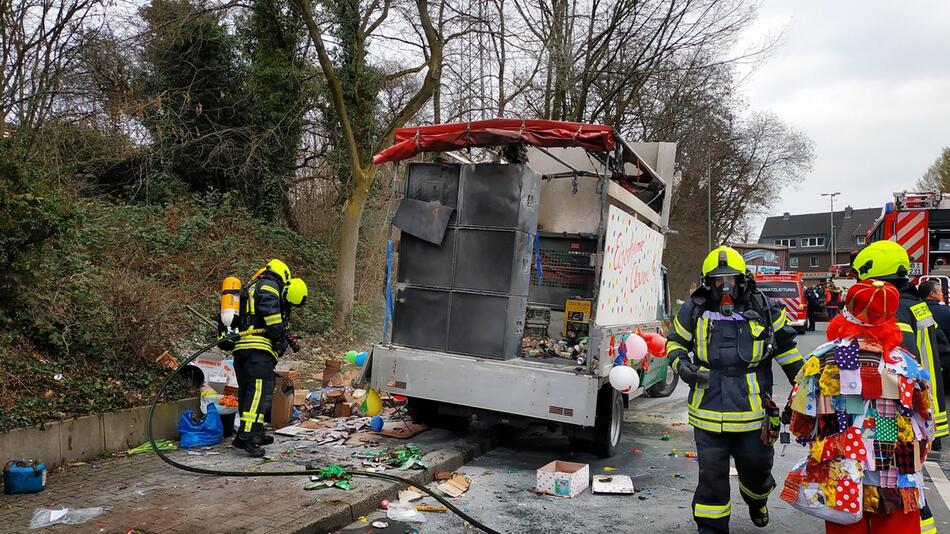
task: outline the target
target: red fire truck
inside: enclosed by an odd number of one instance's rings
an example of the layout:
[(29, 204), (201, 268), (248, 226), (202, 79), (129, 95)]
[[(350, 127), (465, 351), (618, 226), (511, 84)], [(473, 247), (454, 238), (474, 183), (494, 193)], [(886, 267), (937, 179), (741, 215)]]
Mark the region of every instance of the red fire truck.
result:
[(775, 274), (755, 274), (756, 287), (763, 293), (778, 304), (785, 306), (788, 322), (800, 334), (804, 334), (805, 330), (807, 314), (807, 302), (802, 281), (802, 272), (783, 271)]
[(945, 275), (950, 273), (950, 194), (945, 195), (939, 192), (906, 192), (894, 193), (894, 201), (886, 203), (881, 216), (867, 233), (867, 243), (885, 239), (895, 241), (903, 246), (908, 252), (911, 262), (910, 276)]

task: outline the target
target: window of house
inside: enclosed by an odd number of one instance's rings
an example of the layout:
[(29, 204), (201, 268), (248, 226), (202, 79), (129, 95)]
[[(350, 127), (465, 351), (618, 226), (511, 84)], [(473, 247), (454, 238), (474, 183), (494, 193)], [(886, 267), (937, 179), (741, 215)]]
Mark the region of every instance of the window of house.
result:
[(819, 267), (819, 257), (817, 256), (811, 256), (810, 259), (810, 267), (815, 268)]
[(866, 239), (864, 235), (860, 235), (856, 236), (856, 244), (859, 245), (864, 245), (866, 241)]
[(802, 238), (802, 247), (820, 247), (824, 246), (825, 242), (825, 237), (812, 237), (810, 238)]
[(798, 268), (799, 266), (799, 261), (798, 257), (791, 257), (790, 260), (790, 267), (793, 268)]
[(773, 244), (791, 247), (797, 247), (797, 239), (775, 239)]

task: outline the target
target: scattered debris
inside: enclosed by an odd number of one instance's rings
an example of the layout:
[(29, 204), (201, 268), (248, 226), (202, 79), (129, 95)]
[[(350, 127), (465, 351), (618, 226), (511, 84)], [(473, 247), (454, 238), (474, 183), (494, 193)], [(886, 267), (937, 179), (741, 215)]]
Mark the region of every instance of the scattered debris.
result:
[(313, 490), (334, 487), (347, 490), (352, 488), (351, 480), (352, 476), (346, 472), (343, 468), (335, 464), (331, 464), (310, 477), (311, 482), (304, 486), (304, 490)]
[(639, 449), (628, 449), (626, 452), (630, 454), (635, 454), (643, 452)]
[(450, 479), (452, 475), (452, 473), (447, 471), (439, 471), (434, 474), (434, 479), (438, 481), (442, 481)]
[(363, 465), (367, 467), (376, 467), (380, 466), (391, 467), (397, 467), (401, 470), (407, 470), (412, 468), (425, 469), (429, 467), (422, 459), (422, 451), (414, 445), (410, 444), (403, 446), (386, 450), (364, 450), (355, 454), (354, 457), (363, 460)]
[(466, 492), (469, 488), (471, 484), (471, 480), (466, 476), (459, 473), (453, 473), (450, 479), (437, 486), (438, 489), (450, 497), (457, 498)]
[[(176, 450), (178, 447), (174, 441), (166, 439), (162, 439), (160, 440), (156, 440), (156, 445), (159, 450), (164, 451)], [(150, 442), (146, 442), (135, 448), (127, 451), (127, 455), (132, 455), (147, 452), (152, 452), (153, 450)]]
[(379, 528), (384, 529), (389, 527), (389, 523), (387, 523), (383, 521), (374, 521), (371, 525), (375, 528)]
[(735, 467), (731, 466), (730, 465), (729, 476), (738, 476), (738, 472)]
[(61, 508), (57, 509), (41, 508), (36, 509), (30, 522), (29, 529), (35, 529), (42, 528), (58, 524), (79, 524), (84, 523), (102, 514), (104, 510), (102, 507), (92, 507), (90, 508)]
[(424, 512), (447, 512), (448, 508), (444, 506), (417, 505), (416, 510)]
[(671, 424), (673, 427), (684, 426), (688, 423), (682, 422), (675, 422)]
[(572, 498), (589, 488), (589, 465), (571, 462), (559, 461), (553, 461), (537, 470), (537, 491), (541, 493)]
[(399, 491), (398, 494), (399, 500), (403, 502), (414, 502), (418, 501), (422, 499), (424, 495), (413, 488), (408, 488), (410, 489)]
[(603, 467), (603, 471), (609, 472), (616, 471), (619, 469), (617, 468), (608, 466), (604, 466), (606, 467)]
[(662, 441), (670, 441), (672, 438), (672, 436), (668, 434), (664, 434), (660, 439)]
[(593, 478), (592, 492), (596, 494), (634, 494), (634, 487), (631, 477), (624, 475), (595, 475)]
[(680, 473), (673, 473), (672, 476), (674, 478), (687, 478), (687, 475)]

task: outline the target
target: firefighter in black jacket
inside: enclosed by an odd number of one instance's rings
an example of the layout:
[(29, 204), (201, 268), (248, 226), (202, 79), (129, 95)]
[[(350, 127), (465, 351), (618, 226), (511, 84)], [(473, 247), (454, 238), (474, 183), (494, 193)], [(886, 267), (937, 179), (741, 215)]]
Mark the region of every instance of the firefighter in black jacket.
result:
[(278, 358), (294, 340), (287, 330), (287, 320), (291, 306), (302, 306), (307, 298), (307, 286), (300, 278), (291, 278), (290, 270), (284, 262), (275, 259), (270, 261), (252, 281), (241, 304), (241, 330), (264, 329), (263, 335), (249, 335), (238, 338), (234, 346), (234, 365), (239, 388), (238, 399), (239, 429), (232, 446), (247, 451), (251, 457), (262, 457), (265, 453), (263, 446), (273, 443), (273, 437), (264, 435), (264, 414), (269, 411), (275, 386), (274, 371)]
[[(940, 357), (950, 353), (950, 344), (938, 328), (930, 310), (908, 278), (910, 271), (910, 261), (907, 251), (898, 243), (886, 240), (873, 242), (864, 248), (853, 258), (852, 269), (860, 280), (872, 278), (888, 281), (900, 291), (900, 299), (897, 314), (898, 324), (904, 336), (902, 346), (919, 358), (930, 374), (933, 412), (935, 427), (934, 449), (941, 448), (941, 438), (950, 434)], [(936, 533), (935, 523), (929, 507), (925, 506), (921, 511), (921, 534)]]
[(730, 457), (734, 458), (738, 473), (740, 493), (748, 506), (751, 519), (759, 528), (768, 525), (767, 498), (776, 485), (771, 473), (774, 447), (762, 441), (761, 430), (766, 417), (765, 407), (772, 405), (772, 359), (778, 361), (791, 383), (802, 365), (802, 357), (795, 343), (795, 331), (788, 325), (784, 308), (776, 306), (754, 287), (741, 255), (733, 249), (722, 246), (710, 252), (703, 263), (703, 284), (680, 309), (668, 334), (667, 350), (673, 367), (690, 388), (688, 412), (689, 423), (693, 426), (699, 461), (699, 479), (692, 503), (693, 514), (700, 533), (728, 532), (731, 510), (729, 475)]

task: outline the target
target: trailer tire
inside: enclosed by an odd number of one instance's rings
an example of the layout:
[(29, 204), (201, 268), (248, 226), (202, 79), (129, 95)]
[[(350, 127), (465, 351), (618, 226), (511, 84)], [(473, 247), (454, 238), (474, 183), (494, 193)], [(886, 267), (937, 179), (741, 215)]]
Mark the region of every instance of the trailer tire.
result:
[(649, 387), (646, 391), (647, 395), (652, 398), (665, 398), (670, 396), (678, 386), (679, 378), (678, 374), (673, 371), (673, 369), (668, 369), (667, 372), (666, 379), (662, 382), (657, 383)]
[(597, 409), (592, 446), (591, 452), (602, 458), (611, 458), (618, 452), (622, 430), (624, 409), (622, 395), (612, 387), (607, 385), (602, 388), (598, 394)]

